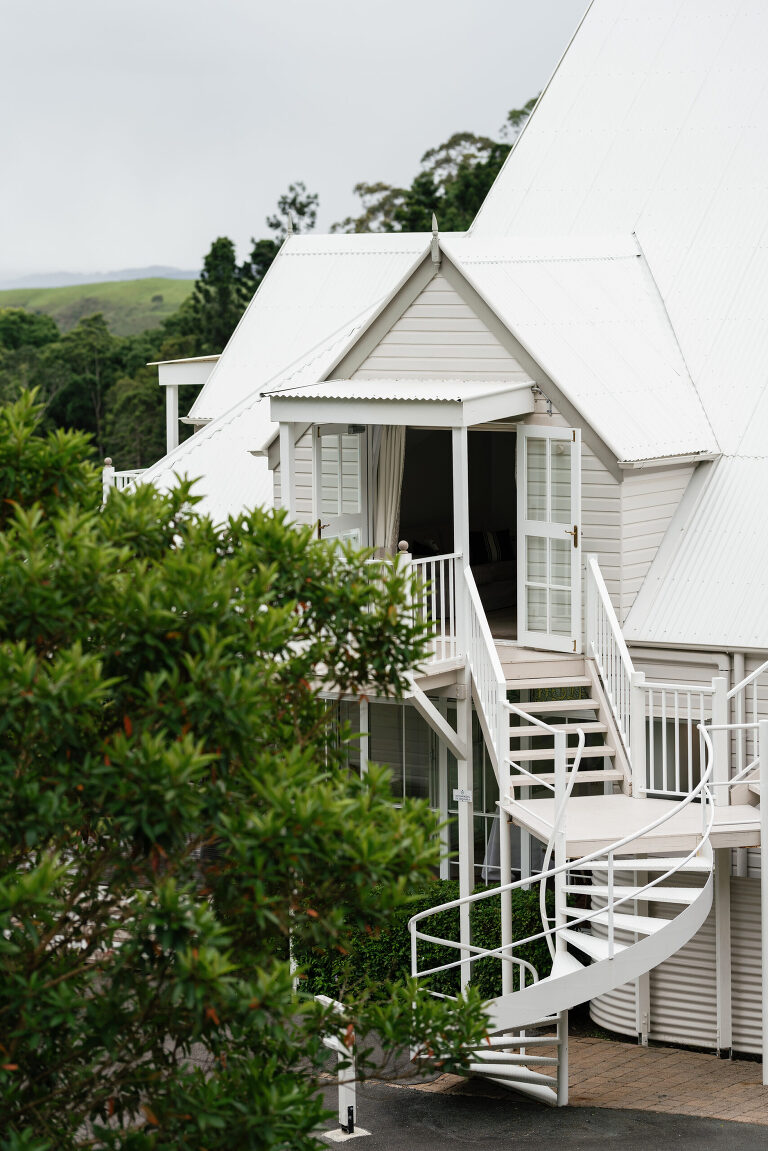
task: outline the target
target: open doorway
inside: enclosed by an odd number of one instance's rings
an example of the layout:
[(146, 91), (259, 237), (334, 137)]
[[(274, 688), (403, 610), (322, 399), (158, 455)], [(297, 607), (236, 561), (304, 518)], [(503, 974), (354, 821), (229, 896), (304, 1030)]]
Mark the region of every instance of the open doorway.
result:
[[(516, 568), (517, 506), (515, 476), (515, 456), (516, 438), (514, 431), (475, 431), (468, 434), (469, 477), (470, 565), (494, 635), (511, 639), (516, 638)], [(454, 551), (451, 432), (443, 430), (407, 429), (401, 502), (399, 536), (408, 542), (410, 551), (417, 558), (446, 554)]]

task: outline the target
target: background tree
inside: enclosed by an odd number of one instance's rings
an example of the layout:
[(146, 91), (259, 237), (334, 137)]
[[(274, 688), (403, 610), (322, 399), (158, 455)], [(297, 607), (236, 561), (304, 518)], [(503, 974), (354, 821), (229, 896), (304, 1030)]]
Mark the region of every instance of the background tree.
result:
[[(287, 946), (289, 930), (305, 952), (344, 949), (350, 930), (375, 930), (407, 901), (409, 887), (427, 881), (438, 859), (435, 821), (423, 801), (394, 806), (385, 773), (373, 767), (364, 781), (346, 770), (334, 717), (318, 689), (397, 694), (424, 641), (403, 605), (408, 591), (405, 573), (384, 566), (373, 573), (365, 557), (312, 538), (311, 530), (287, 527), (281, 514), (243, 514), (220, 529), (196, 513), (189, 483), (166, 495), (146, 486), (131, 495), (115, 493), (100, 511), (99, 471), (86, 462), (86, 437), (56, 430), (43, 437), (29, 396), (0, 414), (0, 951), (0, 1147), (5, 1151), (63, 1151), (88, 1145), (129, 1151), (322, 1147), (313, 1133), (322, 1115), (315, 1091), (323, 1054), (319, 1034), (330, 1025), (326, 1010), (293, 989)], [(450, 1059), (485, 1030), (477, 993), (455, 1004), (420, 996), (408, 984), (394, 983), (375, 996), (364, 988), (348, 1003), (344, 1020), (364, 1035), (375, 1028), (394, 1046), (415, 1042)], [(204, 1069), (188, 1059), (194, 1043), (207, 1053)]]
[(441, 230), (464, 231), (469, 227), (517, 137), (522, 130), (538, 99), (533, 97), (522, 108), (509, 111), (499, 134), (501, 139), (497, 141), (468, 132), (458, 132), (436, 147), (427, 150), (421, 158), (421, 169), (408, 188), (399, 188), (382, 182), (357, 184), (353, 191), (360, 197), (363, 211), (357, 216), (351, 216), (330, 226), (332, 232), (400, 231), (429, 231), (432, 213), (436, 213)]
[(219, 237), (213, 243), (203, 262), (203, 268), (192, 295), (188, 317), (189, 325), (193, 327), (199, 350), (197, 354), (214, 354), (222, 351), (238, 322), (247, 303), (247, 295), (236, 257), (235, 246), (228, 237)]

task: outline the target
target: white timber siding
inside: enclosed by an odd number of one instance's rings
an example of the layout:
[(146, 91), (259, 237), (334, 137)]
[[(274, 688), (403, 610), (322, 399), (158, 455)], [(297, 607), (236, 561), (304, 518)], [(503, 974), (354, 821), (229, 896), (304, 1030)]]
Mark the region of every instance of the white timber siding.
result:
[[(714, 907), (699, 932), (679, 952), (650, 972), (650, 1023), (649, 1037), (653, 1040), (714, 1049), (717, 1043), (716, 973), (715, 960), (715, 915)], [(761, 969), (760, 884), (754, 879), (732, 877), (730, 881), (731, 917), (731, 997), (733, 1050), (756, 1055), (761, 1052)], [(635, 984), (628, 984), (591, 1001), (590, 1014), (596, 1023), (620, 1034), (635, 1035)], [(650, 902), (648, 914), (660, 918), (671, 918), (675, 913), (669, 906)]]
[[(313, 494), (313, 451), (312, 430), (308, 429), (296, 442), (295, 449), (296, 475), (295, 474), (296, 522), (303, 524), (312, 524), (316, 519)], [(275, 507), (281, 507), (281, 483), (280, 464), (278, 463), (273, 472), (274, 482), (274, 499)]]
[(439, 378), (529, 380), (528, 375), (442, 275), (437, 274), (389, 330), (353, 375), (353, 379), (398, 378)]
[(622, 553), (622, 586), (620, 620), (626, 619), (672, 517), (680, 502), (694, 470), (692, 466), (681, 466), (657, 471), (640, 471), (626, 475), (621, 486)]

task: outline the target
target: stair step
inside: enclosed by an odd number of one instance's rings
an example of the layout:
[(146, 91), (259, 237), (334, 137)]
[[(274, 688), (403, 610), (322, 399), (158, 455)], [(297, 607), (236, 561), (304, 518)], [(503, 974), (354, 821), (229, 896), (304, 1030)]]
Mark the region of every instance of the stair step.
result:
[[(594, 959), (599, 961), (610, 958), (608, 940), (575, 930), (566, 928), (559, 933), (563, 939)], [(614, 941), (614, 955), (626, 949), (627, 945)]]
[(507, 691), (514, 691), (552, 689), (560, 689), (565, 690), (578, 687), (592, 687), (592, 680), (587, 676), (570, 676), (564, 677), (521, 679), (506, 679)]
[[(532, 1055), (500, 1050), (489, 1050), (485, 1052), (475, 1049), (472, 1053), (475, 1060), (479, 1062), (486, 1063), (496, 1071), (498, 1065), (506, 1064), (512, 1066), (557, 1066), (559, 1061), (557, 1056), (550, 1056)], [(524, 1038), (520, 1042), (520, 1046), (526, 1046), (526, 1042)]]
[(532, 715), (546, 713), (557, 715), (575, 711), (599, 711), (599, 703), (593, 697), (578, 700), (573, 699), (527, 702), (520, 705), (521, 709)]
[[(643, 893), (640, 887), (614, 886), (614, 898), (619, 899), (629, 899), (638, 898), (647, 902), (678, 904), (690, 905), (695, 902), (701, 892), (701, 888), (675, 888), (659, 885)], [(609, 894), (609, 887), (602, 885), (592, 885), (586, 886), (568, 885), (563, 889), (568, 893), (586, 894), (608, 899)]]
[[(622, 770), (615, 768), (580, 771), (577, 774), (577, 783), (611, 782), (623, 780), (624, 776)], [(532, 782), (528, 776), (512, 776), (510, 780), (510, 791), (527, 786), (533, 787), (537, 785)], [(537, 779), (544, 783), (555, 784), (555, 773), (537, 773)], [(616, 866), (619, 867), (618, 856)]]
[[(480, 1052), (507, 1047), (536, 1047), (555, 1046), (558, 1038), (555, 1034), (546, 1036), (534, 1035), (505, 1034), (486, 1038), (482, 1043), (472, 1046), (468, 1046), (465, 1050)], [(531, 1023), (532, 1027), (537, 1025)], [(560, 954), (569, 954), (565, 952)]]
[[(646, 935), (651, 935), (668, 925), (670, 921), (665, 919), (619, 912), (614, 912), (613, 917), (614, 928)], [(607, 926), (609, 919), (608, 910), (603, 910), (592, 916), (588, 922)], [(566, 914), (576, 917), (581, 917), (585, 915), (584, 909), (576, 908), (565, 908)]]
[(467, 1068), (470, 1073), (477, 1074), (482, 1074), (487, 1071), (492, 1073), (494, 1078), (525, 1084), (532, 1084), (556, 1088), (556, 1081), (554, 1077), (513, 1065), (507, 1067), (501, 1064), (487, 1065), (480, 1063), (470, 1063)]
[(483, 1077), (488, 1081), (514, 1090), (538, 1102), (557, 1107), (557, 1093), (555, 1089), (530, 1083), (520, 1083), (510, 1082), (504, 1079), (488, 1075)]
[[(598, 732), (602, 733), (607, 732), (608, 728), (606, 724), (598, 721), (592, 721), (580, 722), (576, 721), (571, 723), (565, 722), (556, 722), (548, 725), (559, 731), (565, 731), (567, 735), (577, 738), (579, 730), (583, 730), (585, 734)], [(536, 725), (528, 725), (524, 726), (510, 726), (510, 738), (539, 737), (548, 735), (546, 730)]]
[(573, 973), (583, 968), (584, 964), (576, 957), (567, 951), (557, 951), (553, 961), (551, 972), (547, 979), (556, 979)]
[[(522, 749), (514, 749), (515, 760), (524, 761), (551, 761), (555, 756), (552, 748), (526, 750)], [(582, 758), (611, 757), (615, 756), (615, 748), (609, 745), (600, 746), (585, 746), (582, 751)], [(567, 748), (569, 754), (575, 753), (576, 748)]]
[[(704, 858), (694, 857), (681, 866), (679, 858), (672, 857), (659, 857), (653, 858), (631, 857), (625, 857), (615, 855), (615, 869), (653, 872), (658, 871), (669, 871), (674, 867), (678, 867), (678, 871), (707, 874), (711, 871), (712, 864)], [(579, 865), (578, 870), (607, 871), (607, 862), (603, 859)]]

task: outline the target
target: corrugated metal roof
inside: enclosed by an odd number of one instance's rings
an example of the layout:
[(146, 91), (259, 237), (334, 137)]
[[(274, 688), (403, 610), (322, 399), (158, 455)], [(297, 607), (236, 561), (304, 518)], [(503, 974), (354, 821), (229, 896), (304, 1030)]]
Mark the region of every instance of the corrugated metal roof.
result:
[(768, 240), (766, 233), (768, 194), (768, 77), (764, 63), (768, 38), (768, 7), (763, 0), (675, 0), (594, 0), (579, 31), (479, 213), (471, 231), (476, 238), (636, 233), (657, 283), (692, 377), (723, 452), (736, 452), (768, 378), (768, 330), (764, 318), (768, 279)]
[(550, 238), (539, 245), (535, 241), (458, 239), (444, 246), (487, 302), (621, 461), (631, 461), (697, 452), (717, 452), (718, 445), (691, 380), (661, 300), (644, 261), (630, 236), (619, 240), (567, 240), (558, 244)]
[(665, 646), (681, 644), (735, 650), (768, 649), (768, 564), (766, 560), (766, 539), (757, 509), (768, 507), (768, 462), (765, 458), (729, 457), (710, 465), (711, 475), (702, 492), (690, 502), (689, 514), (674, 520), (623, 627), (629, 641), (645, 641)]
[(362, 321), (372, 316), (429, 248), (429, 236), (408, 234), (375, 234), (365, 235), (293, 236), (285, 243), (189, 413), (193, 419), (215, 419), (304, 359), (307, 354), (325, 344), (332, 333), (353, 332)]
[(332, 380), (302, 386), (274, 387), (264, 394), (284, 398), (311, 399), (382, 400), (424, 402), (450, 402), (459, 403), (488, 396), (495, 396), (520, 389), (521, 385), (519, 379), (512, 383), (497, 381), (446, 379), (417, 379), (411, 378), (395, 379), (378, 378), (374, 379)]

